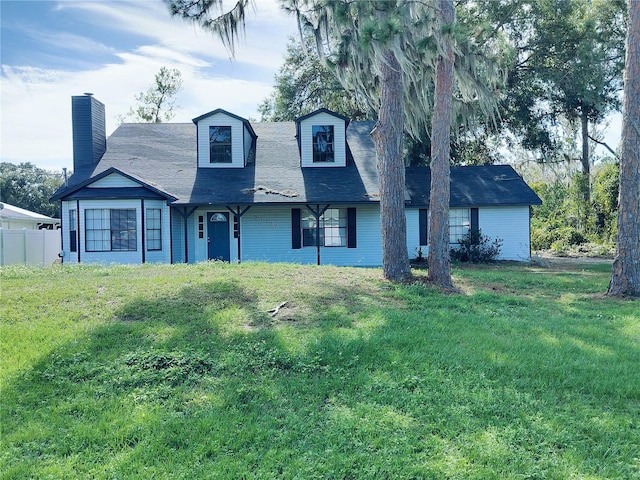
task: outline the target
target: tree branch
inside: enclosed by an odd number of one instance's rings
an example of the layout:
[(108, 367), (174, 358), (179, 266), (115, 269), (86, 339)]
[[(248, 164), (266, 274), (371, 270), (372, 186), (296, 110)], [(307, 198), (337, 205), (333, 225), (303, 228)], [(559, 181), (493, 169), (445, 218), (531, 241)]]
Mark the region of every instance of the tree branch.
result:
[(588, 134), (588, 138), (598, 144), (603, 146), (618, 160), (620, 160), (620, 158), (616, 152), (605, 142), (599, 140), (595, 138)]

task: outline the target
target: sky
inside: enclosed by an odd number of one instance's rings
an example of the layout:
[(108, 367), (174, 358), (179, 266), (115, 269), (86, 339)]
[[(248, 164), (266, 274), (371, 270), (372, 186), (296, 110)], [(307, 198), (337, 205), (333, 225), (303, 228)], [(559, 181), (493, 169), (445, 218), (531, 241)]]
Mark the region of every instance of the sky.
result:
[[(60, 171), (72, 167), (71, 96), (90, 92), (106, 106), (107, 136), (117, 127), (117, 117), (125, 114), (136, 104), (135, 95), (148, 89), (162, 66), (179, 69), (183, 78), (183, 89), (177, 94), (174, 122), (188, 122), (205, 113), (221, 108), (248, 119), (260, 119), (256, 107), (271, 94), (275, 75), (282, 64), (288, 38), (297, 35), (296, 20), (277, 7), (277, 0), (256, 0), (257, 9), (248, 16), (245, 41), (239, 41), (233, 61), (223, 44), (210, 34), (179, 18), (172, 18), (162, 0), (0, 0), (0, 58), (2, 65), (0, 87), (0, 161), (14, 163), (31, 162), (41, 168)], [(604, 140), (615, 149), (620, 139), (621, 115), (612, 115)], [(607, 153), (600, 146), (596, 153)]]
[(233, 61), (223, 44), (210, 34), (179, 18), (172, 18), (162, 0), (67, 0), (49, 1), (27, 0), (0, 0), (0, 57), (2, 65), (0, 88), (0, 160), (13, 163), (31, 162), (39, 167), (51, 170), (72, 169), (71, 96), (90, 92), (106, 106), (107, 136), (117, 127), (117, 116), (126, 114), (135, 103), (135, 95), (148, 89), (162, 66), (179, 69), (183, 78), (183, 87), (176, 97), (177, 108), (172, 122), (184, 122), (221, 107), (241, 117), (259, 119), (257, 107), (271, 93), (275, 75), (282, 64), (288, 37), (297, 35), (296, 20), (277, 7), (277, 0), (256, 0), (257, 8), (247, 21), (245, 39), (238, 43)]

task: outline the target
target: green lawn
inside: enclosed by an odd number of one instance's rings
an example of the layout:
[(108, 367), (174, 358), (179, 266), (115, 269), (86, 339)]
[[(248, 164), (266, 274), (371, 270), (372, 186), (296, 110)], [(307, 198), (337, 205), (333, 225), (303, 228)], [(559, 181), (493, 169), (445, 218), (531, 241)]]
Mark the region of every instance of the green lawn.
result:
[[(627, 479), (640, 478), (640, 302), (605, 298), (610, 266), (580, 264), (560, 269), (509, 265), (454, 267), (454, 278), (462, 294), (443, 294), (417, 280), (413, 285), (393, 285), (382, 280), (380, 270), (282, 265), (210, 263), (186, 266), (60, 266), (43, 269), (7, 268), (1, 269), (0, 332), (1, 426), (0, 473), (3, 479), (133, 478), (306, 479)], [(286, 301), (274, 318), (267, 311)]]

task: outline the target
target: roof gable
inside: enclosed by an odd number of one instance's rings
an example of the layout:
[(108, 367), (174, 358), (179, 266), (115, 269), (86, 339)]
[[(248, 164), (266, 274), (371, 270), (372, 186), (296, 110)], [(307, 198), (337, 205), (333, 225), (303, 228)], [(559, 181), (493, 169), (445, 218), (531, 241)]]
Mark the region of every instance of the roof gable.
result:
[(208, 112), (193, 119), (192, 118), (192, 122), (197, 125), (199, 121), (218, 114), (222, 114), (230, 117), (236, 120), (241, 121), (248, 130), (253, 137), (258, 138), (250, 122), (246, 119), (237, 115), (220, 108)]
[(90, 189), (94, 187), (95, 191), (108, 189), (108, 177), (115, 176), (119, 176), (126, 180), (126, 185), (116, 187), (116, 189), (121, 188), (141, 188), (151, 191), (156, 195), (169, 200), (174, 200), (177, 198), (159, 187), (151, 184), (147, 181), (124, 172), (114, 167), (111, 167), (106, 170), (75, 185), (71, 187), (62, 187), (51, 197), (51, 201), (63, 199), (72, 195), (86, 188)]
[(298, 124), (303, 121), (316, 115), (323, 113), (331, 115), (335, 117), (344, 121), (346, 127), (350, 121), (348, 117), (342, 115), (332, 111), (326, 108), (321, 108), (302, 116), (295, 119), (295, 122)]

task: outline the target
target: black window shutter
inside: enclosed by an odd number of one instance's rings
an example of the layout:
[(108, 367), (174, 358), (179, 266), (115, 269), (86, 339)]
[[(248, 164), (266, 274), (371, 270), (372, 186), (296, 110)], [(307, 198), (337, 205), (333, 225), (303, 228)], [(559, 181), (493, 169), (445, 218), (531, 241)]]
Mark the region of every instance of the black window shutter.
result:
[(471, 208), (470, 211), (470, 230), (476, 231), (479, 230), (479, 223), (478, 208)]
[(291, 211), (291, 215), (292, 235), (292, 249), (301, 249), (301, 209), (297, 208), (293, 208)]
[(357, 241), (356, 218), (356, 208), (347, 208), (347, 248), (357, 248)]
[(428, 209), (419, 209), (419, 232), (420, 236), (419, 243), (421, 246), (428, 245)]

